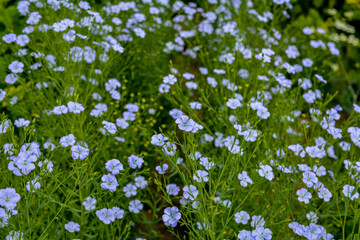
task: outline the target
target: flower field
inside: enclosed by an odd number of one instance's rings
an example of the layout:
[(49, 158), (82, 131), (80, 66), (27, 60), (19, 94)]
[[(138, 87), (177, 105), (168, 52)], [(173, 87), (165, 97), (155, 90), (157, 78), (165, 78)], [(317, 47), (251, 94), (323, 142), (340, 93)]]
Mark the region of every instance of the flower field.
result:
[(360, 74), (359, 31), (353, 23), (360, 19), (360, 4), (350, 0), (340, 6), (334, 1), (259, 0), (199, 0), (195, 1), (163, 0), (106, 1), (98, 0), (26, 0), (14, 1), (4, 0), (0, 8), (0, 239), (12, 240), (79, 239), (120, 239), (261, 240), (265, 239), (360, 240)]

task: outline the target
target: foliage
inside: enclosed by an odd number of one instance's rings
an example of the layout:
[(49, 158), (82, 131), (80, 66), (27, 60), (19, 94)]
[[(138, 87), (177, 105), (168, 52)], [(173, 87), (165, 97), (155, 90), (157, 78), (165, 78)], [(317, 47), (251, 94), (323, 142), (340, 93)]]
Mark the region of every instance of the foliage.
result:
[(0, 238), (10, 239), (283, 239), (359, 239), (360, 226), (359, 189), (360, 156), (359, 97), (358, 32), (351, 24), (359, 19), (359, 7), (350, 1), (339, 7), (334, 2), (316, 1), (310, 4), (280, 0), (238, 1), (221, 1), (213, 0), (192, 2), (157, 0), (146, 0), (129, 2), (81, 1), (3, 1), (0, 6), (0, 98), (1, 102), (0, 139), (1, 150), (0, 179)]

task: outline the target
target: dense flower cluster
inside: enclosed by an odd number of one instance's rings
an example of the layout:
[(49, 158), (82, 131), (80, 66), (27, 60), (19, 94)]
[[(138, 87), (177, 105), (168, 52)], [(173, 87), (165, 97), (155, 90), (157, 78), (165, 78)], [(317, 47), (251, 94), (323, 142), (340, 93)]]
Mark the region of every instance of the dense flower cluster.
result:
[(333, 79), (330, 63), (340, 57), (340, 50), (329, 38), (329, 30), (310, 26), (293, 26), (289, 20), (294, 5), (288, 0), (261, 1), (213, 0), (192, 2), (160, 0), (144, 0), (92, 5), (86, 1), (49, 0), (45, 1), (21, 0), (16, 6), (22, 21), (21, 30), (2, 34), (0, 44), (7, 63), (0, 91), (1, 110), (0, 133), (2, 181), (0, 187), (0, 225), (7, 239), (42, 239), (47, 236), (62, 239), (173, 239), (225, 239), (258, 240), (304, 238), (309, 240), (352, 238), (359, 232), (360, 138), (360, 106), (354, 101), (352, 112), (347, 114), (326, 89)]

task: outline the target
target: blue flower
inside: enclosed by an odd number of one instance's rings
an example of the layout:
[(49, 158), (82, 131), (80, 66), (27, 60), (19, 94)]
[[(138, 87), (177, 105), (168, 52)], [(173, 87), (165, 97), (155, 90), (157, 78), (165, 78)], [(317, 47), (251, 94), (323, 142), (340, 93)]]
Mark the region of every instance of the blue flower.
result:
[(264, 177), (270, 181), (274, 178), (274, 175), (272, 169), (269, 165), (262, 165), (260, 166), (259, 175), (262, 177)]
[(241, 212), (237, 212), (234, 216), (235, 216), (235, 221), (238, 223), (247, 224), (250, 218), (250, 215), (245, 211), (239, 211)]
[(188, 186), (184, 186), (183, 189), (183, 197), (186, 199), (195, 200), (197, 196), (199, 193), (199, 192), (195, 186), (194, 185), (190, 185)]
[(309, 198), (310, 200), (312, 196), (310, 192), (306, 191), (308, 190), (304, 188), (297, 190), (297, 195), (299, 196), (298, 199), (301, 202), (305, 202), (307, 205), (309, 202)]
[(166, 155), (170, 156), (174, 156), (176, 152), (177, 147), (176, 146), (175, 144), (169, 142), (165, 143), (162, 147), (163, 147), (163, 151), (165, 154)]
[(166, 192), (170, 195), (177, 196), (180, 190), (180, 188), (175, 184), (168, 184), (166, 187)]
[(167, 207), (164, 211), (164, 213), (162, 217), (163, 220), (165, 225), (168, 226), (174, 227), (176, 226), (178, 221), (179, 221), (181, 217), (181, 213), (179, 211), (177, 207)]
[(89, 196), (90, 197), (87, 197), (85, 201), (84, 200), (83, 205), (87, 211), (88, 211), (92, 210), (96, 208), (96, 206), (95, 206), (97, 201), (95, 201), (97, 200), (93, 198)]
[(306, 187), (311, 187), (318, 182), (318, 178), (316, 177), (315, 173), (314, 173), (310, 171), (305, 171), (303, 174), (303, 182), (308, 186)]
[(39, 177), (36, 176), (33, 180), (27, 182), (26, 184), (26, 188), (28, 191), (35, 192), (35, 189), (40, 189), (41, 185), (39, 181), (40, 180)]
[(178, 124), (179, 129), (183, 130), (187, 132), (188, 132), (192, 131), (195, 125), (195, 122), (187, 116), (185, 115), (180, 116), (182, 117), (177, 118), (175, 122)]
[(16, 74), (17, 73), (22, 73), (23, 71), (24, 64), (21, 62), (17, 61), (13, 61), (8, 67), (11, 72)]
[(163, 146), (166, 140), (167, 140), (169, 139), (161, 134), (156, 134), (158, 135), (153, 135), (151, 141), (152, 144), (158, 146)]
[(68, 112), (68, 108), (64, 105), (59, 105), (61, 106), (55, 106), (53, 110), (53, 113), (56, 115), (66, 114)]
[(34, 170), (36, 166), (35, 166), (34, 162), (38, 161), (37, 160), (37, 156), (34, 154), (29, 153), (31, 152), (25, 151), (24, 152), (20, 152), (16, 158), (14, 159), (15, 163), (20, 170), (21, 170), (23, 174), (27, 175), (28, 174), (33, 170)]
[(243, 173), (239, 173), (238, 178), (240, 181), (241, 186), (246, 187), (249, 185), (247, 184), (253, 184), (253, 182), (249, 176), (248, 175), (246, 171), (241, 172)]
[(252, 215), (252, 220), (250, 224), (252, 228), (253, 226), (254, 228), (258, 226), (264, 226), (265, 222), (261, 215), (254, 215), (253, 217)]
[(106, 224), (110, 224), (111, 222), (115, 221), (115, 217), (114, 212), (112, 209), (108, 209), (104, 208), (103, 209), (96, 211), (96, 215), (102, 222)]
[(75, 135), (70, 134), (69, 135), (61, 137), (60, 140), (60, 142), (61, 146), (65, 148), (66, 147), (71, 146), (75, 144), (76, 140), (74, 136)]
[(148, 184), (147, 180), (142, 176), (139, 176), (135, 177), (135, 185), (139, 188), (144, 189)]
[(355, 187), (353, 186), (348, 185), (344, 185), (343, 187), (343, 191), (342, 191), (345, 196), (345, 197), (349, 197), (352, 201), (359, 198), (359, 194), (356, 190), (355, 192)]
[(172, 74), (170, 74), (164, 77), (163, 78), (163, 83), (173, 85), (177, 82), (177, 78)]
[(143, 209), (143, 205), (138, 199), (134, 199), (136, 200), (130, 201), (129, 206), (129, 211), (130, 211), (137, 214), (138, 213)]
[(241, 240), (255, 240), (255, 239), (252, 235), (250, 231), (244, 230), (243, 230), (239, 232), (238, 237)]
[(102, 120), (102, 124), (104, 124), (104, 128), (111, 134), (115, 134), (117, 132), (117, 128), (115, 123), (109, 122), (104, 120), (103, 122)]
[(141, 168), (143, 163), (144, 163), (144, 160), (141, 158), (137, 156), (133, 155), (132, 154), (129, 158), (128, 156), (128, 162), (131, 168), (135, 169), (138, 168), (140, 169)]
[(163, 166), (156, 166), (156, 168), (155, 168), (158, 173), (161, 174), (165, 174), (166, 170), (168, 169), (168, 165), (166, 164), (161, 165)]
[(102, 188), (105, 189), (109, 190), (113, 192), (116, 191), (117, 186), (119, 186), (119, 185), (115, 176), (111, 174), (107, 174), (109, 175), (103, 175), (101, 179), (103, 181), (101, 185)]
[(19, 231), (12, 231), (6, 236), (6, 240), (23, 240), (23, 233)]
[(325, 203), (326, 202), (330, 201), (330, 199), (332, 196), (331, 192), (326, 188), (325, 187), (321, 187), (318, 192), (318, 195), (320, 199), (324, 199)]
[(180, 118), (183, 114), (183, 112), (181, 110), (177, 109), (172, 109), (169, 113), (171, 117), (175, 119)]
[(83, 147), (79, 145), (74, 145), (76, 146), (72, 146), (71, 150), (72, 152), (72, 156), (74, 159), (78, 159), (83, 160), (89, 155), (89, 149)]
[(17, 193), (16, 193), (15, 189), (11, 188), (7, 188), (5, 189), (0, 189), (0, 206), (4, 207), (8, 210), (12, 210), (14, 209), (21, 198), (19, 194)]
[(130, 183), (126, 185), (123, 189), (124, 192), (126, 197), (136, 196), (135, 195), (137, 194), (137, 190), (136, 186)]
[(84, 111), (84, 107), (79, 103), (70, 101), (67, 103), (68, 111), (73, 113), (76, 114), (80, 114), (80, 112)]
[(110, 159), (112, 160), (108, 160), (105, 165), (106, 170), (108, 171), (114, 175), (119, 174), (119, 172), (123, 170), (123, 166), (121, 162), (117, 159)]
[(76, 231), (80, 231), (80, 225), (78, 223), (72, 222), (70, 222), (64, 225), (65, 229), (72, 233)]
[(193, 179), (198, 182), (200, 183), (201, 182), (208, 182), (209, 178), (208, 180), (208, 172), (203, 170), (197, 170), (193, 176)]
[(261, 226), (257, 226), (255, 230), (252, 231), (252, 236), (255, 237), (255, 240), (270, 240), (272, 237), (272, 231), (268, 229)]
[(117, 118), (116, 120), (116, 124), (117, 126), (123, 128), (121, 129), (125, 129), (130, 126), (129, 125), (129, 124), (125, 119), (121, 118)]
[(120, 219), (122, 219), (124, 215), (125, 211), (124, 213), (124, 210), (123, 210), (118, 207), (113, 207), (112, 210), (114, 213), (115, 218)]

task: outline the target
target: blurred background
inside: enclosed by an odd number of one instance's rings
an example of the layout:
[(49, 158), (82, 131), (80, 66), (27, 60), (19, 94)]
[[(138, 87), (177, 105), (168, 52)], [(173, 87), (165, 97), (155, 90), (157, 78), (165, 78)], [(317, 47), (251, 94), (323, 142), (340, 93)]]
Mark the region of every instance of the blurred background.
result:
[[(291, 16), (289, 22), (300, 27), (312, 26), (322, 28), (326, 30), (328, 34), (328, 40), (336, 42), (337, 46), (341, 51), (338, 61), (331, 66), (337, 74), (328, 78), (329, 82), (326, 89), (330, 92), (339, 91), (332, 104), (341, 104), (346, 114), (351, 112), (353, 103), (359, 103), (360, 99), (360, 44), (359, 40), (360, 36), (360, 0), (300, 0), (298, 1), (291, 1), (293, 8), (289, 12)], [(17, 9), (17, 0), (0, 0), (0, 37), (9, 32), (21, 33), (21, 24), (18, 24), (22, 17), (19, 16)], [(3, 51), (0, 44), (0, 79), (4, 78), (6, 71), (6, 64), (5, 64)], [(107, 1), (103, 0), (88, 0), (91, 6), (99, 5)], [(201, 6), (205, 0), (192, 0)], [(254, 3), (261, 0), (253, 0)]]

